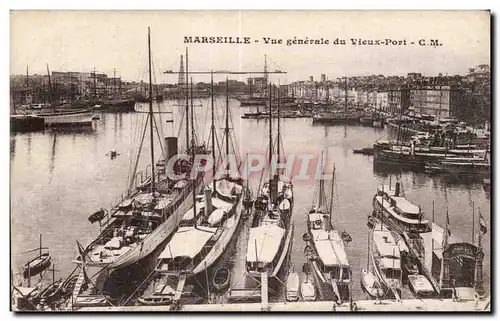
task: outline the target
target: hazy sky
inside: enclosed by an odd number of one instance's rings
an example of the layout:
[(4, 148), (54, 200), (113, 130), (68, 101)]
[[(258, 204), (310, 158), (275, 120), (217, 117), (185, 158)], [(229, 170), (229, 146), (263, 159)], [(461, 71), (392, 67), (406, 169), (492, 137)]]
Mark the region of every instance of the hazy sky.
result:
[[(147, 26), (151, 27), (152, 47), (156, 79), (172, 83), (177, 82), (177, 75), (163, 76), (159, 72), (169, 69), (178, 71), (180, 56), (185, 51), (184, 36), (216, 36), (250, 37), (252, 44), (188, 44), (190, 70), (210, 70), (259, 71), (263, 69), (265, 53), (269, 58), (269, 70), (278, 69), (277, 65), (289, 73), (285, 76), (274, 76), (274, 80), (283, 83), (306, 78), (312, 74), (317, 79), (321, 73), (326, 73), (330, 79), (345, 75), (354, 76), (373, 74), (404, 75), (409, 72), (419, 72), (431, 76), (441, 72), (445, 74), (466, 74), (469, 67), (490, 62), (490, 14), (486, 11), (253, 11), (35, 11), (20, 11), (11, 13), (11, 74), (24, 74), (28, 65), (31, 73), (45, 74), (47, 62), (52, 71), (90, 71), (95, 66), (98, 71), (112, 75), (114, 67), (125, 80), (147, 79)], [(331, 42), (337, 38), (347, 40), (347, 46), (325, 45), (272, 45), (264, 43), (263, 36), (285, 40), (294, 38), (327, 39)], [(407, 46), (352, 46), (350, 38), (407, 40)], [(418, 46), (419, 39), (437, 39), (443, 44), (438, 47)], [(207, 80), (201, 76), (196, 76), (195, 81)]]

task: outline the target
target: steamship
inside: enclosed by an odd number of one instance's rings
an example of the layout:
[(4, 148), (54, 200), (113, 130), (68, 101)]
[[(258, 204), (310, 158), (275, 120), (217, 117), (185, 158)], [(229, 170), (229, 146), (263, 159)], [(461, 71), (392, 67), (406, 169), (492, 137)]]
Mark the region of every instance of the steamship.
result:
[(387, 225), (395, 228), (398, 232), (419, 233), (426, 233), (431, 231), (431, 226), (430, 221), (424, 218), (424, 214), (419, 207), (407, 200), (402, 194), (401, 187), (401, 183), (397, 182), (393, 190), (390, 185), (382, 185), (377, 188), (377, 192), (373, 198), (373, 202), (374, 216), (379, 217)]
[[(154, 120), (152, 94), (150, 89), (149, 111), (148, 115), (149, 119), (151, 151), (151, 174), (143, 181), (137, 184), (135, 171), (139, 162), (140, 152), (135, 161), (134, 170), (129, 183), (127, 196), (109, 212), (102, 209), (89, 217), (89, 221), (93, 223), (98, 221), (102, 230), (98, 237), (84, 249), (78, 244), (79, 254), (75, 262), (79, 264), (85, 263), (89, 267), (101, 267), (111, 269), (123, 268), (136, 262), (150, 254), (174, 232), (186, 211), (193, 206), (193, 195), (198, 193), (201, 189), (201, 182), (204, 174), (200, 172), (194, 180), (181, 179), (175, 180), (167, 176), (167, 161), (177, 154), (177, 137), (166, 137), (166, 159), (156, 163), (154, 156)], [(188, 160), (178, 160), (174, 165), (172, 170), (176, 176), (189, 175), (192, 167), (200, 164), (194, 164), (195, 154), (204, 154), (208, 152), (204, 146), (197, 146), (193, 143), (186, 148), (193, 156)], [(151, 75), (151, 63), (148, 71)], [(148, 46), (150, 37), (148, 30)], [(189, 136), (189, 128), (185, 129)], [(141, 140), (142, 147), (145, 136)]]

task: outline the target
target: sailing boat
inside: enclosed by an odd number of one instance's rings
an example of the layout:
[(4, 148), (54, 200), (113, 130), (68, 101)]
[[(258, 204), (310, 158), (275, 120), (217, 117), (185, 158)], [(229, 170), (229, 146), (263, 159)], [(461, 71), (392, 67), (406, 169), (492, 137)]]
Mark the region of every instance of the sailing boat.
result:
[[(272, 123), (272, 108), (271, 104), (272, 100), (271, 94), (273, 85), (269, 85), (269, 102), (270, 106), (269, 129), (269, 172), (270, 176), (269, 181), (264, 184), (255, 202), (255, 208), (254, 217), (250, 231), (247, 248), (246, 259), (246, 267), (247, 273), (254, 277), (276, 277), (283, 266), (291, 247), (294, 227), (292, 217), (294, 200), (293, 193), (293, 185), (289, 179), (278, 172), (274, 173), (271, 167), (271, 161), (273, 154)], [(280, 131), (279, 98), (278, 101), (278, 125), (277, 146), (278, 164), (280, 160)]]
[(370, 241), (370, 246), (368, 250), (372, 267), (372, 271), (381, 286), (384, 295), (391, 294), (399, 301), (401, 294), (402, 281), (401, 260), (400, 249), (391, 231), (380, 221), (375, 221), (369, 236)]
[[(123, 268), (136, 262), (150, 254), (174, 232), (186, 211), (193, 205), (194, 195), (200, 191), (203, 173), (199, 173), (195, 179), (189, 181), (185, 179), (169, 179), (165, 169), (167, 161), (177, 154), (177, 137), (166, 137), (166, 152), (163, 161), (155, 164), (153, 133), (156, 122), (153, 115), (153, 104), (152, 100), (150, 32), (148, 27), (149, 75), (149, 112), (145, 127), (149, 122), (150, 136), (151, 162), (151, 175), (139, 186), (133, 188), (140, 154), (145, 134), (142, 138), (127, 196), (110, 211), (110, 215), (106, 212), (96, 218), (103, 229), (99, 236), (83, 251), (79, 247), (80, 253), (77, 259), (78, 264), (84, 263), (89, 266), (105, 267), (111, 269)], [(199, 153), (206, 153), (203, 147), (192, 145), (187, 149), (192, 151), (192, 158), (187, 162), (177, 162), (174, 166), (175, 175), (189, 174), (192, 166), (199, 166), (193, 163), (195, 151)], [(142, 132), (146, 132), (146, 126)], [(189, 134), (189, 128), (185, 129)]]
[[(362, 269), (361, 274), (361, 285), (364, 291), (372, 298), (382, 298), (383, 294), (382, 289), (380, 283), (378, 279), (370, 268), (370, 238), (368, 238), (368, 252), (367, 265), (366, 269)], [(373, 219), (373, 224), (377, 224), (378, 221), (375, 219)]]
[(48, 64), (47, 69), (49, 84), (49, 91), (52, 98), (51, 104), (52, 106), (52, 111), (50, 112), (34, 113), (34, 115), (44, 118), (45, 126), (52, 127), (60, 127), (85, 126), (92, 126), (92, 117), (93, 115), (90, 109), (70, 110), (67, 109), (63, 110), (56, 110), (56, 101), (53, 88), (51, 81)]
[(30, 278), (30, 277), (40, 273), (47, 269), (51, 264), (51, 257), (49, 252), (41, 252), (48, 247), (42, 247), (42, 236), (40, 233), (39, 247), (35, 249), (24, 252), (25, 253), (33, 252), (38, 250), (39, 253), (36, 257), (32, 259), (23, 266), (23, 274), (24, 278)]
[[(211, 186), (206, 185), (202, 196), (193, 201), (193, 207), (189, 209), (183, 217), (179, 228), (157, 259), (156, 273), (159, 275), (155, 281), (154, 290), (148, 289), (138, 302), (145, 304), (159, 301), (168, 303), (177, 301), (182, 296), (184, 284), (198, 274), (206, 276), (208, 281), (209, 269), (222, 259), (223, 255), (230, 247), (237, 235), (236, 231), (241, 224), (244, 183), (239, 179), (233, 179), (228, 176), (213, 180)], [(225, 131), (226, 155), (229, 155), (229, 97), (228, 86), (226, 81), (226, 126)], [(214, 108), (213, 91), (212, 91), (211, 107), (212, 111), (212, 123), (211, 127), (212, 145), (212, 151), (214, 159), (216, 150), (215, 141)], [(177, 282), (177, 291), (172, 291), (172, 286)], [(212, 168), (215, 174), (215, 161)], [(194, 114), (193, 104), (190, 112)], [(212, 88), (213, 90), (213, 75), (212, 76)], [(177, 292), (179, 297), (174, 298)], [(194, 127), (192, 121), (190, 126)]]
[[(312, 274), (318, 285), (324, 299), (332, 299), (336, 298), (339, 302), (349, 299), (350, 292), (349, 289), (352, 272), (347, 257), (343, 243), (348, 241), (347, 232), (339, 233), (338, 226), (333, 226), (331, 221), (333, 212), (333, 202), (334, 180), (332, 179), (330, 202), (328, 203), (325, 191), (324, 180), (320, 179), (318, 186), (318, 197), (308, 215), (307, 233), (302, 237), (309, 242), (306, 248), (306, 254), (311, 265)], [(335, 169), (333, 169), (333, 178), (335, 177)], [(323, 153), (321, 160), (323, 160)]]

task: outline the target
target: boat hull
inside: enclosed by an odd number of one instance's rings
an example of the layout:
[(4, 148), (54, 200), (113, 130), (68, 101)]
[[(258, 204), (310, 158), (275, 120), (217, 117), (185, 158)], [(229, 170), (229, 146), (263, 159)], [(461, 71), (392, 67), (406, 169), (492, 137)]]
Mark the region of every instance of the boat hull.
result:
[(242, 201), (243, 197), (240, 197), (237, 202), (233, 208), (234, 212), (232, 226), (224, 231), (220, 237), (220, 238), (212, 248), (205, 258), (193, 269), (193, 275), (196, 275), (206, 270), (211, 268), (222, 256), (230, 246), (234, 242), (232, 242), (237, 234), (236, 232), (241, 225), (242, 209)]
[(135, 100), (124, 100), (122, 101), (117, 101), (107, 102), (103, 103), (104, 111), (107, 112), (114, 112), (118, 113), (125, 112), (135, 112)]
[(84, 126), (92, 126), (92, 121), (93, 113), (89, 110), (84, 110), (86, 111), (68, 112), (48, 114), (40, 114), (36, 116), (43, 117), (46, 127), (61, 127)]
[[(111, 263), (105, 263), (92, 261), (85, 263), (89, 266), (104, 267), (110, 269), (117, 269), (126, 267), (144, 258), (150, 254), (170, 236), (177, 228), (184, 215), (193, 205), (193, 188), (184, 198), (166, 221), (161, 224), (150, 234), (145, 238), (141, 244), (121, 256)], [(196, 194), (201, 191), (202, 184), (196, 184)]]

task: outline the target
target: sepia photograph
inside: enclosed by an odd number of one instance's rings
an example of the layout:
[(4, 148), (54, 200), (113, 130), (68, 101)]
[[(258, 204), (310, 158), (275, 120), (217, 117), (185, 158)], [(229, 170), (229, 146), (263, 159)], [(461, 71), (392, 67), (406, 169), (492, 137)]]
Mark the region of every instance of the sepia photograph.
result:
[(392, 10), (231, 10), (81, 11), (47, 10), (11, 10), (9, 55), (10, 151), (10, 310), (14, 312), (225, 312), (491, 312), (492, 274), (491, 130), (492, 126), (491, 57), (491, 12), (487, 10), (396, 11)]

